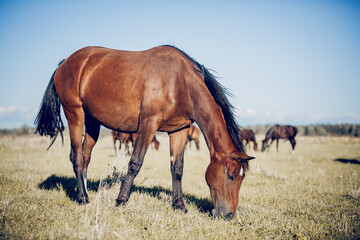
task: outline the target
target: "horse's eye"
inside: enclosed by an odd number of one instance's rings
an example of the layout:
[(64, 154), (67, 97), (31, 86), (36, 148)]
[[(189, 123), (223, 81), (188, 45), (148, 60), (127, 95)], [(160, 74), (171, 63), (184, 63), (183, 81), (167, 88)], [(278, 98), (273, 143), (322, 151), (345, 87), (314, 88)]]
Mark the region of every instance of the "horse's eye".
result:
[(234, 177), (228, 173), (227, 172), (227, 176), (229, 180), (233, 181), (234, 179)]

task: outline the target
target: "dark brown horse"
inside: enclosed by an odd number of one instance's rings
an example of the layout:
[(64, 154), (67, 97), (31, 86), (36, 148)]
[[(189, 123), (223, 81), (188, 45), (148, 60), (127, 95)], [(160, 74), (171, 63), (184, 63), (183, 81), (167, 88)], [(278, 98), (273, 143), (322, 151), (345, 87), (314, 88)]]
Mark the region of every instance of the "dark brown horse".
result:
[[(172, 180), (172, 204), (174, 209), (186, 210), (183, 199), (181, 182), (183, 171), (184, 148), (187, 141), (189, 127), (194, 120), (202, 131), (210, 153), (210, 162), (205, 175), (214, 206), (213, 215), (233, 218), (237, 208), (240, 187), (248, 167), (248, 160), (253, 158), (245, 154), (239, 128), (235, 119), (232, 106), (226, 96), (226, 91), (207, 69), (182, 51), (172, 46), (161, 46), (144, 51), (130, 52), (97, 47), (87, 47), (79, 50), (60, 63), (57, 69), (52, 76), (45, 92), (38, 115), (35, 121), (37, 134), (50, 136), (54, 142), (59, 132), (62, 137), (63, 127), (60, 111), (62, 105), (68, 123), (71, 145), (70, 159), (77, 179), (79, 204), (89, 202), (87, 190), (87, 170), (90, 160), (91, 152), (99, 136), (100, 125), (123, 132), (137, 132), (136, 142), (128, 166), (128, 172), (122, 183), (117, 201), (118, 206), (125, 203), (129, 200), (131, 186), (143, 163), (143, 158), (157, 130), (169, 133), (170, 143), (170, 157)], [(83, 128), (85, 124), (85, 136), (83, 140)]]
[(250, 146), (249, 142), (253, 142), (253, 145), (254, 151), (257, 151), (257, 143), (255, 137), (255, 133), (250, 129), (243, 129), (242, 132), (242, 137), (245, 142), (245, 147), (247, 148), (248, 144)]
[[(130, 152), (130, 141), (132, 145), (133, 148), (134, 146), (137, 134), (135, 133), (125, 133), (113, 130), (112, 133), (113, 140), (115, 152), (115, 156), (117, 155), (116, 152), (116, 142), (118, 139), (119, 143), (119, 153), (121, 149), (121, 145), (124, 144), (125, 148), (125, 154), (129, 156), (131, 155)], [(158, 140), (157, 141), (156, 136), (154, 136), (152, 142), (153, 143), (156, 150), (159, 150), (159, 146), (160, 144)]]
[(190, 148), (191, 146), (191, 141), (194, 141), (197, 149), (198, 151), (200, 147), (200, 140), (199, 142), (200, 133), (198, 128), (193, 125), (190, 125), (190, 127), (188, 135), (188, 143)]
[[(295, 137), (297, 133), (297, 128), (293, 126), (288, 125), (282, 126), (284, 125), (276, 125), (272, 127), (267, 131), (265, 139), (263, 140), (262, 147), (261, 151), (263, 152), (266, 148), (270, 148), (271, 145), (276, 138), (276, 146), (278, 152), (278, 147), (279, 139), (288, 139), (291, 144), (293, 152), (296, 144)], [(269, 145), (268, 142), (271, 138), (271, 142)]]

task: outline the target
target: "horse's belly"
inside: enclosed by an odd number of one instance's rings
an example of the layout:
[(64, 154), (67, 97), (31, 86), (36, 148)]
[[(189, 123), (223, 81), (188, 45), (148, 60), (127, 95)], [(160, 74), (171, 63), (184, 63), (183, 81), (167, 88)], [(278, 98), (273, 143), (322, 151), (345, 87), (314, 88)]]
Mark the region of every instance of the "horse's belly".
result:
[(118, 130), (124, 132), (136, 132), (138, 127), (139, 115), (139, 107), (136, 107), (137, 104), (132, 103), (128, 103), (125, 101), (120, 101), (115, 99), (107, 100), (106, 99), (100, 100), (98, 98), (98, 101), (90, 103), (84, 100), (84, 107), (88, 113), (92, 116), (104, 126), (114, 130)]

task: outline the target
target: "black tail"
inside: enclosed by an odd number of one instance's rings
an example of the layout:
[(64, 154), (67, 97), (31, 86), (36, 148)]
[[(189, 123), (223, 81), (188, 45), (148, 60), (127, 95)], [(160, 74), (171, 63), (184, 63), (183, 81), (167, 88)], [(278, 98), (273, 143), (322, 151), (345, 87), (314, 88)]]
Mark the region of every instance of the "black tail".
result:
[(61, 119), (60, 108), (60, 103), (55, 87), (54, 83), (54, 79), (55, 71), (52, 76), (48, 85), (45, 91), (39, 112), (34, 122), (36, 129), (35, 134), (39, 133), (42, 136), (49, 136), (52, 140), (48, 149), (52, 146), (56, 139), (59, 132), (63, 141), (63, 135), (64, 127), (63, 123)]
[(192, 61), (195, 66), (195, 70), (201, 72), (204, 77), (204, 81), (215, 101), (219, 106), (222, 110), (223, 115), (226, 123), (228, 132), (236, 149), (241, 152), (246, 152), (243, 145), (241, 131), (236, 121), (234, 112), (234, 108), (229, 101), (226, 95), (231, 95), (227, 89), (225, 88), (217, 81), (215, 76), (211, 74), (207, 68), (200, 64), (183, 51), (173, 46), (169, 45), (163, 45), (166, 46), (171, 47), (179, 51), (191, 61)]

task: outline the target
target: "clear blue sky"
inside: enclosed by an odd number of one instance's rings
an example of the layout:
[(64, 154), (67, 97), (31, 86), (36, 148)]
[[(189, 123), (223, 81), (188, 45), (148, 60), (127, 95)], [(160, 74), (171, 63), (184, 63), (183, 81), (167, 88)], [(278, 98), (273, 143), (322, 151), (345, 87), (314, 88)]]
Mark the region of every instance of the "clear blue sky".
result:
[(88, 1), (2, 1), (0, 8), (0, 128), (17, 127), (26, 124), (32, 125), (48, 82), (59, 61), (78, 49), (85, 46), (94, 45), (126, 50), (143, 50), (163, 44), (173, 44), (186, 52), (208, 68), (216, 71), (220, 82), (232, 91), (234, 97), (231, 101), (237, 109), (238, 121), (242, 126), (265, 123), (304, 124), (327, 123), (360, 123), (360, 1), (324, 1), (312, 0), (290, 1), (177, 1)]

